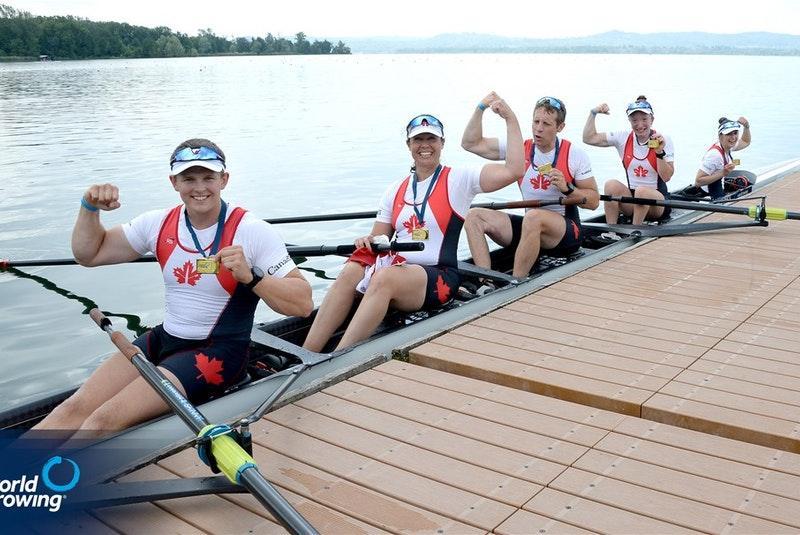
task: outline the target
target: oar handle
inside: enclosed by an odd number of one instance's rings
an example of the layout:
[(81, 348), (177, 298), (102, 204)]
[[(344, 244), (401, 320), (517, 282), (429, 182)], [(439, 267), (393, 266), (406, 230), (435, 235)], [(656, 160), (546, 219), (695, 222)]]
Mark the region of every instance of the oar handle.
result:
[[(340, 255), (348, 255), (353, 253), (356, 249), (355, 244), (345, 244), (329, 246), (322, 245), (316, 246), (292, 246), (287, 248), (292, 256), (307, 256)], [(409, 242), (398, 242), (394, 241), (388, 245), (380, 244), (373, 244), (372, 249), (376, 252), (384, 252), (393, 251), (397, 252), (410, 251), (417, 251), (424, 250), (425, 246), (423, 241)]]
[(388, 247), (381, 244), (373, 245), (373, 250), (380, 252), (394, 251), (394, 252), (417, 251), (425, 250), (425, 243), (420, 241), (416, 242), (397, 242), (395, 241), (390, 243)]
[(124, 356), (130, 360), (133, 360), (134, 356), (140, 353), (140, 349), (131, 343), (124, 334), (113, 329), (111, 322), (99, 309), (95, 308), (89, 311), (90, 318), (103, 330), (108, 333), (113, 343)]

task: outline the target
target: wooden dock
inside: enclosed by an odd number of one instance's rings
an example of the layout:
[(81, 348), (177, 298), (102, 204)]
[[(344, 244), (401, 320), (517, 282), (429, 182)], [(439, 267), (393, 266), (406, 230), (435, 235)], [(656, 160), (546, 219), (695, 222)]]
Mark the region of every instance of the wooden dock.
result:
[[(263, 473), (321, 533), (725, 533), (800, 533), (800, 222), (788, 221), (752, 228), (652, 240), (410, 350), (410, 362), (390, 361), (276, 411), (254, 426), (254, 455)], [(248, 494), (185, 498), (91, 511), (77, 521), (82, 527), (112, 533), (280, 533), (285, 531)], [(203, 476), (209, 472), (190, 449), (126, 476), (123, 481)], [(781, 206), (800, 207), (800, 172), (771, 186), (767, 194)], [(711, 216), (702, 221), (723, 220), (730, 216)]]
[[(411, 361), (425, 366), (648, 419), (800, 453), (800, 226), (796, 221), (779, 221), (763, 227), (655, 239), (463, 326), (411, 351)], [(800, 175), (795, 174), (768, 188), (769, 198), (800, 207)], [(731, 220), (738, 216), (713, 215), (702, 221)]]

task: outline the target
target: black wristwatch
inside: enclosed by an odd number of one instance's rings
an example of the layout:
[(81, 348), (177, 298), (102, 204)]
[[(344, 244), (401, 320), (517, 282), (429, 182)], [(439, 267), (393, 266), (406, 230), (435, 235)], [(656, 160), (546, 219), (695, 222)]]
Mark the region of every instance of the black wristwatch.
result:
[(252, 291), (256, 285), (263, 279), (264, 275), (263, 271), (259, 267), (255, 266), (251, 268), (251, 272), (253, 279), (245, 286)]
[(665, 155), (665, 152), (661, 152), (661, 153), (656, 152), (655, 154), (658, 159), (663, 159)]
[(572, 183), (567, 183), (567, 190), (566, 192), (562, 192), (563, 195), (567, 196), (573, 193), (575, 190), (576, 189)]

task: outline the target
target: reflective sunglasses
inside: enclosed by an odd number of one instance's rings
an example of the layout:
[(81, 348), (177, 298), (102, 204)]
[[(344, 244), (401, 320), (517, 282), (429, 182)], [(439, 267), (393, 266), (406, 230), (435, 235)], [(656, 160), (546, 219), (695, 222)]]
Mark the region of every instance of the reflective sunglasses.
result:
[(438, 127), (443, 131), (443, 123), (435, 117), (431, 115), (426, 114), (422, 114), (413, 118), (408, 124), (406, 128), (407, 134), (414, 128), (418, 127), (423, 125), (428, 126), (428, 125)]
[(653, 109), (650, 103), (646, 101), (638, 101), (629, 104), (627, 108), (627, 112), (638, 110), (648, 110), (652, 113)]
[(544, 105), (548, 105), (553, 108), (559, 110), (563, 110), (564, 107), (562, 102), (558, 99), (554, 97), (543, 97), (536, 101), (536, 106)]
[(178, 162), (201, 161), (217, 160), (225, 164), (225, 158), (209, 147), (202, 146), (200, 147), (186, 147), (177, 152), (170, 161), (170, 165), (173, 165)]
[[(722, 134), (724, 130), (735, 129), (737, 130), (742, 127), (742, 124), (737, 121), (731, 121), (727, 121), (721, 124), (718, 129), (718, 133)], [(732, 132), (727, 132), (730, 133)]]

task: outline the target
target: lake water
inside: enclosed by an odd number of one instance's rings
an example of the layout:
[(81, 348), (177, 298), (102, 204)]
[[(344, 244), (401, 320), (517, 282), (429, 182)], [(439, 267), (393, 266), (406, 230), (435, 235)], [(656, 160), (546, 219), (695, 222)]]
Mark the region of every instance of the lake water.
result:
[[(757, 170), (798, 156), (795, 140), (800, 119), (796, 98), (800, 74), (800, 57), (776, 57), (601, 55), (466, 54), (462, 55), (362, 55), (327, 57), (235, 57), (0, 64), (0, 258), (33, 259), (70, 257), (70, 234), (81, 195), (91, 183), (112, 182), (120, 187), (123, 207), (101, 217), (107, 227), (128, 220), (143, 211), (180, 202), (168, 180), (168, 157), (176, 144), (192, 136), (213, 138), (227, 153), (231, 180), (224, 197), (264, 217), (372, 210), (388, 183), (407, 174), (411, 160), (404, 143), (404, 125), (413, 115), (430, 112), (444, 121), (447, 141), (443, 159), (448, 165), (483, 165), (480, 159), (459, 149), (460, 137), (477, 101), (494, 89), (516, 110), (525, 134), (529, 134), (533, 101), (548, 94), (564, 99), (569, 111), (563, 136), (579, 143), (589, 108), (606, 101), (613, 115), (597, 118), (600, 132), (626, 128), (625, 105), (641, 93), (648, 96), (656, 111), (655, 128), (674, 137), (677, 170), (670, 187), (690, 184), (706, 149), (715, 139), (717, 117), (745, 115), (752, 123), (753, 145), (739, 155), (744, 169)], [(4, 372), (0, 380), (0, 409), (79, 383), (113, 348), (85, 314), (91, 302), (114, 315), (115, 326), (156, 325), (162, 318), (163, 292), (159, 271), (152, 263), (93, 268), (73, 267), (27, 268), (21, 273), (0, 273), (0, 354)], [(346, 243), (370, 230), (371, 221), (279, 226), (285, 241), (297, 244)], [(317, 304), (342, 262), (338, 257), (311, 259), (301, 266), (312, 283)], [(620, 162), (614, 149), (587, 148), (599, 183), (620, 175)], [(504, 133), (503, 122), (487, 113), (485, 132), (491, 135)], [(479, 201), (517, 199), (518, 191), (512, 186)], [(256, 319), (276, 317), (262, 304)]]

